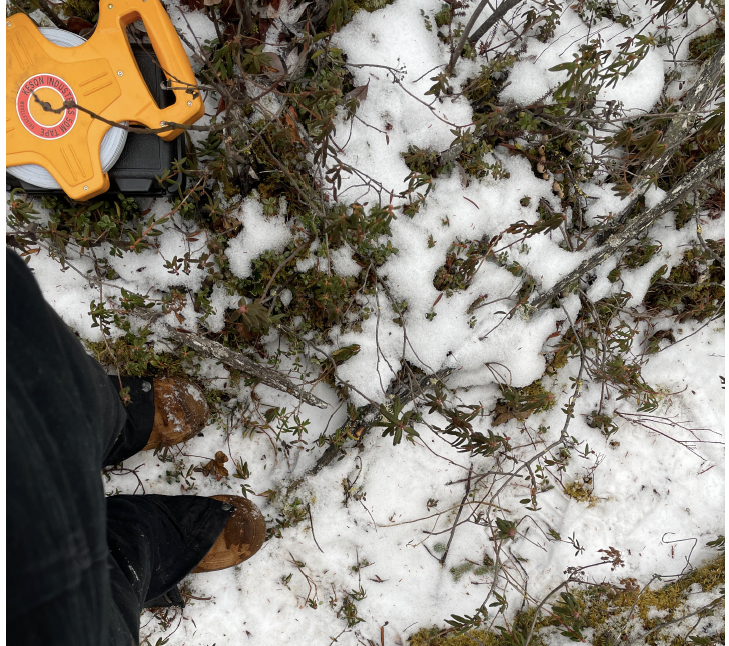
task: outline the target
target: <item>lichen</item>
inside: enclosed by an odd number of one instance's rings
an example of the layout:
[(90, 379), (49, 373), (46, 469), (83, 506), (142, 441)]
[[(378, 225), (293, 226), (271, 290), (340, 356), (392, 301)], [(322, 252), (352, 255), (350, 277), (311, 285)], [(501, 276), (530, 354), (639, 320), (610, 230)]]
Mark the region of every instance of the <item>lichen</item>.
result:
[(580, 502), (587, 502), (590, 508), (595, 506), (599, 500), (583, 482), (579, 481), (575, 481), (564, 485), (564, 492), (570, 497)]

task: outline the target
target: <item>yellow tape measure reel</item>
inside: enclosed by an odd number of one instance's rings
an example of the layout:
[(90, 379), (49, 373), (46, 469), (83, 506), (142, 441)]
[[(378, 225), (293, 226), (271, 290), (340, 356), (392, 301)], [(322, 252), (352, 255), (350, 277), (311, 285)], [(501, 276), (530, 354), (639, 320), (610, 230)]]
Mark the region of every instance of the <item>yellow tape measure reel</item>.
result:
[[(6, 166), (36, 164), (46, 168), (70, 197), (77, 200), (86, 200), (109, 189), (109, 180), (102, 168), (100, 156), (101, 141), (111, 126), (80, 110), (69, 108), (59, 113), (44, 111), (41, 102), (49, 103), (53, 109), (63, 108), (63, 101), (70, 101), (106, 119), (118, 123), (130, 120), (155, 129), (166, 123), (192, 124), (204, 114), (204, 105), (198, 92), (187, 92), (197, 82), (174, 27), (159, 0), (112, 0), (99, 5), (99, 23), (90, 39), (77, 47), (61, 47), (49, 42), (26, 15), (16, 14), (6, 19), (7, 36), (6, 41)], [(126, 26), (139, 19), (143, 21), (154, 50), (175, 95), (176, 102), (163, 110), (158, 107), (139, 71), (126, 35)], [(159, 134), (165, 140), (171, 140), (183, 131), (179, 129)]]

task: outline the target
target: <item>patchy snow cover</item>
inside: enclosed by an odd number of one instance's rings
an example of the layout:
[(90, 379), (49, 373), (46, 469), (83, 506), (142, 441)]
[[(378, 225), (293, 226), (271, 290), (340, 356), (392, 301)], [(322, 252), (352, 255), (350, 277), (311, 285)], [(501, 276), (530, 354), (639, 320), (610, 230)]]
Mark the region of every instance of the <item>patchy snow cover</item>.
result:
[(252, 198), (246, 198), (238, 211), (232, 214), (243, 222), (243, 230), (227, 245), (226, 254), (230, 263), (231, 271), (240, 278), (246, 278), (251, 275), (252, 261), (262, 253), (267, 250), (281, 251), (292, 238), (291, 232), (281, 218), (266, 218), (263, 213), (263, 208), (260, 202)]
[[(303, 521), (267, 542), (252, 560), (231, 570), (189, 577), (196, 597), (167, 643), (268, 646), (275, 644), (356, 644), (368, 640), (389, 644), (456, 614), (472, 614), (486, 595), (491, 578), (467, 573), (458, 579), (449, 570), (469, 560), (478, 562), (493, 548), (484, 527), (466, 523), (455, 532), (444, 568), (437, 561), (436, 544), (446, 542), (463, 494), (467, 469), (489, 469), (491, 460), (460, 453), (420, 423), (418, 440), (397, 445), (373, 431), (357, 449), (307, 480), (295, 494), (310, 510)], [(480, 402), (490, 411), (500, 394), (494, 376), (525, 387), (544, 373), (546, 342), (566, 316), (575, 317), (581, 305), (575, 295), (563, 300), (564, 309), (543, 311), (529, 320), (502, 317), (520, 281), (496, 263), (485, 264), (467, 290), (439, 299), (432, 280), (454, 242), (493, 236), (520, 219), (535, 223), (540, 197), (558, 206), (549, 183), (536, 178), (527, 162), (498, 149), (493, 155), (510, 174), (510, 179), (463, 182), (457, 171), (441, 179), (416, 218), (399, 217), (392, 225), (392, 244), (400, 251), (379, 268), (395, 298), (407, 302), (407, 340), (386, 297), (363, 299), (374, 312), (359, 332), (333, 333), (330, 350), (357, 343), (361, 352), (339, 367), (339, 376), (372, 400), (385, 402), (385, 391), (405, 359), (429, 371), (451, 364), (460, 368), (448, 381), (465, 403)], [(565, 496), (559, 487), (541, 495), (533, 519), (565, 536), (574, 535), (585, 550), (577, 557), (572, 546), (548, 541), (536, 527), (511, 547), (529, 574), (528, 592), (538, 600), (562, 579), (565, 568), (599, 561), (598, 550), (614, 546), (622, 552), (626, 569), (597, 575), (616, 582), (621, 575), (647, 581), (653, 573), (678, 574), (689, 555), (692, 541), (669, 545), (663, 538), (698, 540), (690, 561), (696, 565), (712, 554), (703, 545), (724, 530), (724, 456), (722, 444), (699, 444), (695, 453), (640, 424), (623, 422), (612, 443), (586, 421), (601, 399), (600, 388), (586, 384), (569, 433), (588, 442), (598, 456), (573, 458), (563, 475), (564, 483), (583, 477), (599, 455), (603, 461), (593, 474), (598, 503), (591, 507)], [(336, 38), (351, 63), (384, 65), (403, 71), (401, 88), (382, 67), (351, 67), (357, 85), (370, 84), (356, 120), (340, 124), (336, 141), (347, 144), (342, 157), (395, 193), (403, 191), (408, 171), (401, 156), (410, 144), (441, 151), (451, 145), (453, 125), (468, 125), (473, 113), (464, 98), (424, 103), (431, 78), (447, 60), (448, 52), (424, 21), (441, 8), (439, 0), (399, 0), (377, 12), (359, 12)], [(683, 340), (650, 358), (643, 377), (665, 394), (656, 414), (698, 430), (703, 440), (723, 441), (724, 328), (719, 321), (706, 325), (685, 323), (676, 335)], [(240, 415), (232, 413), (221, 427), (211, 424), (185, 447), (186, 464), (205, 462), (221, 449), (235, 462), (247, 462), (254, 498), (269, 522), (296, 503), (281, 493), (287, 483), (309, 470), (323, 450), (309, 443), (278, 454), (271, 443), (275, 427), (249, 433)], [(187, 242), (190, 224), (176, 215), (163, 228), (160, 251), (112, 258), (104, 246), (96, 251), (118, 272), (117, 286), (156, 297), (172, 286), (195, 294), (205, 276), (203, 269), (170, 274), (163, 264), (172, 257), (205, 252), (206, 242)], [(526, 55), (513, 69), (501, 97), (522, 104), (539, 99), (565, 79), (565, 73), (546, 70), (571, 59), (589, 32), (572, 8), (565, 8), (554, 37), (546, 44), (528, 37)], [(48, 301), (83, 339), (101, 340), (88, 315), (90, 302), (101, 297), (83, 276), (93, 265), (88, 256), (75, 258), (67, 271), (42, 252), (29, 262)], [(234, 214), (244, 226), (225, 251), (235, 276), (250, 277), (252, 261), (267, 249), (282, 250), (293, 235), (281, 215), (264, 217), (260, 202), (248, 197)], [(546, 291), (586, 256), (559, 248), (560, 232), (554, 231), (510, 252)], [(667, 55), (658, 49), (599, 100), (617, 100), (636, 111), (650, 110), (660, 98)], [(676, 265), (696, 236), (692, 225), (676, 232), (669, 214), (653, 228), (664, 247), (648, 265), (621, 273), (624, 287), (639, 304), (657, 267)], [(203, 359), (197, 376), (250, 406), (246, 415), (263, 425), (263, 412), (273, 406), (294, 410), (296, 399), (261, 385), (252, 392), (214, 361)], [(180, 479), (168, 475), (172, 467), (147, 452), (125, 461), (124, 468), (136, 471), (147, 493), (179, 495)], [(512, 420), (504, 428), (515, 446), (558, 439), (565, 414), (557, 407), (531, 417), (524, 428)], [(332, 405), (325, 412), (302, 404), (299, 417), (310, 420), (308, 441), (341, 425), (347, 416), (330, 387), (319, 383), (312, 392)], [(204, 12), (190, 12), (168, 3), (174, 24), (189, 40), (214, 38), (214, 29)], [(589, 225), (623, 207), (608, 185), (583, 184), (592, 198), (585, 214)], [(565, 402), (580, 367), (574, 358), (554, 377), (544, 377), (544, 386)], [(195, 477), (193, 495), (239, 493), (242, 480)], [(345, 593), (361, 587), (367, 596), (355, 604), (362, 621), (350, 632), (339, 610)], [(238, 300), (215, 287), (207, 328), (222, 330), (224, 311)], [(587, 295), (596, 300), (616, 291), (607, 278), (615, 259), (601, 265)], [(331, 254), (331, 269), (343, 277), (361, 271), (346, 247)], [(498, 502), (507, 517), (522, 518), (519, 487), (503, 491)], [(346, 200), (376, 200), (375, 191), (345, 178), (339, 196)], [(697, 5), (690, 9), (688, 27), (675, 26), (678, 36), (705, 28), (709, 14)], [(107, 492), (134, 493), (139, 482), (129, 473), (106, 481)], [(644, 26), (641, 21), (628, 32), (611, 23), (597, 25), (603, 39), (618, 42)], [(148, 612), (143, 617), (142, 637), (165, 638)], [(328, 270), (327, 260), (313, 253), (296, 268)], [(704, 225), (705, 238), (723, 238), (723, 218)], [(461, 82), (479, 67), (465, 60), (456, 68)], [(482, 294), (488, 302), (472, 319), (466, 308)], [(490, 418), (474, 419), (475, 429), (488, 434)], [(639, 420), (634, 405), (622, 402), (619, 409)], [(169, 207), (158, 200), (150, 208), (160, 217)], [(697, 590), (690, 602), (697, 607), (709, 597)], [(544, 643), (564, 644), (566, 640), (554, 631)], [(190, 321), (196, 317), (189, 303), (181, 313)], [(279, 489), (279, 496), (269, 503), (263, 493)], [(632, 9), (647, 19), (648, 10), (640, 3)], [(367, 401), (354, 391), (351, 399), (357, 406)], [(687, 38), (676, 55), (685, 59)], [(291, 292), (283, 291), (281, 302), (290, 303)], [(686, 79), (697, 73), (683, 65)], [(216, 107), (207, 101), (208, 120)], [(513, 608), (521, 599), (510, 592)]]

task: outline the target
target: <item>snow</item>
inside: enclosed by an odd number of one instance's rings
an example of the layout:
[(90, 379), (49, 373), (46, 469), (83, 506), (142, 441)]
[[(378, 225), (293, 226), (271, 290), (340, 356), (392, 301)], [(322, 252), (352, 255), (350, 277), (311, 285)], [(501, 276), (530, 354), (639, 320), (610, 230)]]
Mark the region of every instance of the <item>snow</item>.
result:
[(240, 278), (246, 278), (251, 275), (252, 263), (260, 254), (269, 249), (280, 252), (293, 237), (282, 217), (277, 216), (269, 218), (264, 217), (262, 203), (252, 198), (246, 198), (238, 211), (231, 214), (243, 223), (243, 229), (229, 244), (226, 252), (232, 272)]
[[(484, 527), (466, 523), (455, 532), (444, 568), (433, 555), (437, 542), (446, 542), (463, 495), (467, 469), (488, 470), (492, 460), (459, 452), (423, 424), (416, 425), (420, 438), (395, 446), (374, 429), (359, 447), (306, 481), (287, 499), (284, 489), (313, 466), (323, 450), (313, 441), (344, 423), (347, 413), (331, 386), (320, 382), (312, 392), (331, 404), (325, 412), (302, 404), (298, 416), (310, 420), (308, 433), (286, 453), (274, 451), (273, 439), (282, 429), (262, 416), (272, 406), (295, 411), (297, 399), (259, 384), (253, 392), (214, 360), (200, 359), (196, 377), (234, 397), (223, 425), (210, 424), (177, 455), (188, 465), (207, 462), (220, 449), (234, 462), (248, 462), (249, 480), (196, 478), (186, 495), (237, 494), (245, 483), (270, 525), (298, 498), (311, 515), (268, 541), (253, 559), (231, 570), (189, 576), (196, 597), (211, 599), (191, 602), (168, 644), (266, 645), (380, 642), (381, 629), (387, 645), (455, 615), (473, 614), (486, 595), (491, 578), (468, 573), (457, 582), (448, 570), (468, 560), (480, 562), (494, 547)], [(643, 378), (663, 393), (656, 415), (684, 424), (664, 429), (669, 437), (620, 419), (616, 447), (586, 421), (602, 400), (600, 385), (586, 381), (568, 432), (596, 451), (587, 459), (574, 455), (562, 477), (565, 483), (581, 478), (601, 455), (604, 459), (594, 472), (594, 507), (567, 497), (558, 486), (538, 497), (540, 510), (525, 518), (523, 484), (505, 489), (497, 500), (503, 514), (532, 529), (511, 546), (529, 573), (529, 593), (538, 600), (562, 580), (565, 568), (599, 561), (598, 550), (613, 546), (621, 551), (627, 567), (612, 573), (604, 566), (595, 577), (616, 581), (626, 575), (645, 583), (654, 573), (677, 574), (694, 542), (668, 544), (666, 540), (698, 538), (691, 563), (713, 556), (704, 544), (724, 531), (724, 444), (696, 444), (686, 427), (707, 441), (724, 442), (724, 323), (683, 323), (675, 336), (683, 340), (653, 356), (643, 367)], [(434, 189), (415, 218), (399, 215), (392, 225), (392, 245), (400, 250), (376, 270), (398, 301), (407, 301), (406, 336), (385, 293), (357, 298), (372, 310), (358, 332), (333, 330), (325, 351), (357, 343), (361, 351), (338, 367), (338, 379), (351, 385), (354, 405), (387, 401), (385, 392), (405, 360), (432, 372), (448, 364), (459, 368), (447, 383), (464, 403), (480, 403), (490, 411), (500, 395), (497, 380), (521, 388), (542, 376), (560, 324), (563, 333), (581, 309), (577, 295), (563, 299), (563, 309), (544, 310), (528, 319), (504, 316), (521, 281), (493, 260), (486, 261), (467, 289), (442, 298), (432, 281), (455, 242), (491, 238), (519, 220), (535, 223), (540, 197), (561, 210), (548, 182), (535, 177), (530, 163), (499, 148), (489, 161), (500, 161), (510, 178), (465, 181), (458, 170), (436, 180)], [(407, 169), (401, 155), (411, 145), (442, 152), (450, 146), (453, 126), (467, 126), (474, 116), (465, 98), (423, 96), (450, 56), (437, 36), (433, 15), (443, 4), (438, 0), (399, 0), (374, 13), (360, 11), (334, 39), (348, 57), (356, 85), (370, 84), (355, 121), (340, 120), (335, 141), (345, 149), (341, 157), (396, 194), (406, 189)], [(113, 285), (158, 299), (172, 287), (194, 295), (207, 274), (193, 265), (189, 273), (168, 271), (165, 262), (207, 252), (207, 240), (187, 241), (194, 224), (174, 213), (158, 239), (161, 248), (116, 258), (105, 245), (95, 250), (118, 274)], [(547, 70), (571, 59), (591, 34), (575, 11), (565, 7), (553, 37), (545, 44), (531, 36), (499, 99), (525, 104), (538, 100), (565, 80), (566, 73)], [(59, 271), (59, 264), (42, 251), (29, 261), (47, 300), (82, 339), (101, 341), (100, 329), (91, 327), (90, 304), (102, 296), (83, 276), (94, 267), (90, 256), (70, 257), (74, 269)], [(244, 225), (225, 251), (232, 273), (243, 280), (252, 276), (252, 262), (267, 250), (281, 252), (294, 237), (285, 210), (267, 218), (258, 199), (249, 196), (230, 215)], [(629, 306), (641, 303), (655, 269), (675, 266), (696, 237), (693, 223), (676, 232), (670, 212), (648, 234), (664, 245), (651, 262), (637, 269), (623, 270), (619, 286), (606, 279), (618, 260), (612, 258), (597, 269), (587, 295), (594, 301), (622, 289), (633, 294)], [(489, 416), (475, 418), (474, 430), (510, 435), (520, 457), (528, 456), (530, 436), (547, 445), (558, 439), (566, 417), (562, 411), (580, 367), (574, 358), (555, 376), (542, 381), (561, 403), (550, 410), (492, 429)], [(559, 230), (511, 246), (520, 236), (506, 235), (498, 244), (547, 291), (590, 253), (565, 251)], [(600, 95), (599, 101), (618, 100), (633, 114), (652, 109), (660, 99), (668, 57), (661, 48), (650, 52), (630, 75)], [(170, 466), (146, 451), (124, 462), (125, 469), (137, 470), (147, 493), (180, 495), (181, 482), (167, 476)], [(321, 257), (318, 239), (295, 268), (302, 273), (315, 267), (347, 277), (362, 272), (347, 245)], [(581, 183), (591, 197), (584, 216), (590, 225), (625, 206), (607, 184)], [(216, 37), (205, 12), (181, 10), (170, 1), (172, 22), (190, 40)], [(640, 3), (631, 9), (639, 19), (630, 30), (603, 20), (595, 28), (612, 47), (642, 28), (650, 10)], [(206, 329), (220, 332), (225, 310), (237, 306), (238, 298), (214, 286)], [(685, 25), (675, 20), (671, 28), (678, 42), (689, 32), (707, 33), (708, 12), (695, 4)], [(368, 595), (355, 605), (363, 621), (350, 630), (340, 610), (345, 593), (363, 586)], [(361, 178), (344, 178), (339, 199), (377, 202), (377, 191), (362, 186)], [(547, 541), (535, 524), (577, 537), (585, 552), (576, 557), (572, 545)], [(106, 492), (132, 493), (139, 483), (128, 473), (105, 482)], [(724, 238), (724, 218), (702, 221), (704, 239)], [(607, 409), (637, 415), (636, 406), (613, 395)], [(140, 637), (166, 637), (147, 612)], [(458, 82), (479, 71), (480, 61), (457, 63)], [(165, 215), (172, 207), (156, 200), (148, 217)], [(696, 608), (714, 598), (698, 590), (690, 598)], [(547, 644), (568, 643), (556, 630), (543, 635)], [(187, 322), (197, 319), (190, 298), (181, 313)], [(469, 315), (469, 305), (486, 294), (488, 304)], [(660, 190), (646, 192), (647, 206), (661, 201)], [(291, 559), (304, 562), (302, 569), (317, 587), (314, 591)], [(272, 341), (265, 347), (270, 356), (286, 346)], [(682, 64), (684, 79), (693, 79), (698, 70)], [(695, 454), (670, 438), (694, 441)], [(365, 65), (382, 65), (399, 71), (400, 86), (386, 69)], [(499, 25), (494, 42), (505, 41), (510, 35)], [(205, 124), (217, 105), (207, 97)], [(286, 307), (293, 296), (287, 288), (279, 296)], [(426, 421), (442, 425), (442, 419), (423, 411)], [(519, 607), (520, 596), (508, 593), (513, 607)], [(686, 58), (687, 37), (676, 54)], [(295, 369), (284, 356), (280, 370)], [(170, 313), (164, 320), (178, 327), (177, 319)], [(270, 501), (263, 492), (278, 491)]]
[(355, 276), (359, 274), (362, 268), (353, 258), (352, 250), (345, 246), (330, 252), (330, 257), (333, 269), (337, 275), (345, 277)]
[(620, 102), (624, 105), (631, 107), (625, 114), (638, 116), (643, 112), (649, 112), (659, 100), (664, 84), (664, 63), (659, 53), (654, 50), (649, 52), (632, 73), (626, 77), (620, 78), (615, 85), (600, 92), (598, 98), (606, 102), (611, 100)]

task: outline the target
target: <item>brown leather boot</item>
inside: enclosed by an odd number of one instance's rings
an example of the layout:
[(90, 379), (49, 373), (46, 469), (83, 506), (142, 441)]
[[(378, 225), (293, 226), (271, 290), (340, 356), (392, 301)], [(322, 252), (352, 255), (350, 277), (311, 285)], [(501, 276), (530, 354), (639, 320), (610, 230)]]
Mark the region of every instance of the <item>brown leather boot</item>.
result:
[(152, 431), (147, 444), (143, 450), (150, 450), (178, 444), (187, 441), (202, 430), (206, 424), (208, 416), (208, 408), (202, 391), (195, 385), (185, 379), (176, 377), (158, 378), (153, 379), (155, 413)]
[(217, 495), (211, 497), (231, 505), (235, 508), (224, 529), (212, 547), (200, 563), (193, 569), (191, 573), (200, 573), (216, 571), (236, 566), (254, 555), (261, 547), (265, 539), (266, 529), (263, 516), (255, 504), (240, 496), (230, 495)]

